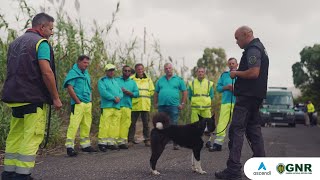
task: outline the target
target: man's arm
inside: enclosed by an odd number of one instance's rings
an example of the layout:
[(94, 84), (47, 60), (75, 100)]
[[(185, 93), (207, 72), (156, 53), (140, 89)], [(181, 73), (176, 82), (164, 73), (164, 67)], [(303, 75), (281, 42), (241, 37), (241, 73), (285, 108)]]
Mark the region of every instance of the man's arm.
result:
[(81, 102), (78, 97), (77, 98), (75, 91), (74, 93), (74, 89), (72, 85), (68, 85), (67, 88), (67, 90), (72, 99), (74, 100), (76, 104), (80, 104)]
[(186, 100), (188, 95), (188, 91), (187, 90), (183, 90), (185, 91), (182, 91), (182, 99), (180, 105), (178, 107), (179, 110), (182, 110), (185, 106)]
[(230, 77), (232, 78), (239, 77), (245, 79), (256, 79), (259, 77), (261, 61), (261, 53), (259, 49), (255, 48), (252, 48), (248, 50), (246, 59), (248, 66), (248, 70), (242, 71), (231, 71), (230, 73)]
[(181, 104), (185, 104), (186, 102), (187, 97), (188, 95), (188, 91), (186, 90), (182, 92), (182, 99)]
[(43, 80), (50, 94), (53, 101), (53, 104), (56, 109), (60, 109), (62, 106), (62, 104), (60, 100), (56, 86), (56, 83), (53, 72), (48, 61), (46, 60), (38, 60), (39, 64), (42, 75)]
[(156, 92), (154, 92), (154, 108), (157, 109), (158, 107), (158, 93)]
[(230, 72), (230, 76), (232, 79), (236, 77), (239, 77), (245, 79), (257, 79), (259, 75), (260, 71), (260, 67), (252, 67), (245, 71), (232, 71)]

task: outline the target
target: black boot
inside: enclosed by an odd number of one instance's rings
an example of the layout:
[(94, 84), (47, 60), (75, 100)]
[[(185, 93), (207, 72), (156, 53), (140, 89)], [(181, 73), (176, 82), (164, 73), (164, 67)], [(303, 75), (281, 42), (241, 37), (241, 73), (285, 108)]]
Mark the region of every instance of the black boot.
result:
[(116, 145), (107, 145), (106, 148), (112, 150), (119, 150), (119, 147)]
[(67, 148), (67, 154), (69, 157), (73, 157), (77, 156), (78, 153), (72, 148)]
[(89, 153), (93, 152), (97, 152), (98, 151), (94, 149), (90, 146), (89, 146), (85, 148), (80, 149), (84, 152), (89, 152)]
[(14, 172), (3, 171), (1, 174), (1, 179), (4, 180), (14, 180), (15, 178), (16, 173)]
[(101, 152), (106, 152), (107, 150), (107, 149), (106, 145), (98, 144), (98, 147)]
[(122, 144), (118, 146), (120, 149), (128, 149), (128, 145), (126, 144)]
[(215, 175), (216, 179), (220, 179), (231, 180), (241, 180), (242, 178), (242, 177), (241, 173), (237, 174), (234, 174), (230, 173), (226, 168), (225, 170), (217, 172), (215, 172)]
[(209, 148), (209, 152), (221, 151), (222, 149), (222, 145), (220, 145), (215, 143)]
[(37, 180), (30, 175), (32, 174), (26, 174), (28, 175), (24, 174), (20, 174), (16, 173), (15, 176), (14, 180)]

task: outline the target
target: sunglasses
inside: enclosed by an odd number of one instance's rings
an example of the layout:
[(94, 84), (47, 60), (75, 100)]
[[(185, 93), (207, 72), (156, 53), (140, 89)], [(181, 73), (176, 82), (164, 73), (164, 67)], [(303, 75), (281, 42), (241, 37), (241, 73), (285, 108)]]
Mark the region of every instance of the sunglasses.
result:
[(131, 72), (131, 70), (123, 70), (123, 72)]

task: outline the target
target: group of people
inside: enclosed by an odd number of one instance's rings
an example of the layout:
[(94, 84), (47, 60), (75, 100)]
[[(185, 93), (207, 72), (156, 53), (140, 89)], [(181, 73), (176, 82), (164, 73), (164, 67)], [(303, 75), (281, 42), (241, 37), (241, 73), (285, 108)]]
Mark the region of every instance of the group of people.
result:
[[(2, 101), (8, 104), (12, 109), (12, 118), (10, 124), (10, 131), (7, 138), (4, 162), (4, 170), (1, 175), (2, 179), (32, 179), (31, 172), (35, 164), (36, 153), (44, 136), (47, 112), (47, 108), (52, 104), (58, 111), (62, 106), (56, 86), (55, 73), (54, 54), (48, 40), (53, 33), (54, 18), (44, 13), (39, 13), (32, 19), (32, 28), (10, 44), (7, 58), (7, 75), (2, 94)], [(101, 100), (100, 106), (101, 110), (98, 138), (98, 147), (100, 151), (105, 152), (109, 149), (127, 149), (137, 143), (134, 138), (137, 119), (141, 117), (143, 124), (143, 133), (145, 146), (150, 146), (149, 129), (149, 120), (152, 95), (155, 109), (168, 114), (173, 125), (178, 123), (179, 111), (185, 107), (188, 98), (191, 102), (191, 122), (198, 122), (198, 115), (207, 118), (212, 116), (211, 106), (214, 95), (214, 83), (205, 77), (205, 67), (199, 67), (196, 72), (197, 77), (186, 85), (182, 78), (174, 74), (172, 64), (167, 62), (164, 66), (165, 74), (154, 85), (151, 79), (144, 71), (143, 64), (135, 64), (133, 75), (131, 67), (126, 65), (122, 67), (122, 76), (114, 78), (116, 66), (108, 63), (104, 68), (106, 75), (98, 81), (98, 88)], [(217, 127), (217, 135), (213, 144), (207, 143), (210, 151), (220, 151), (225, 138), (226, 129), (232, 116), (229, 132), (229, 141), (228, 146), (230, 151), (226, 169), (214, 174), (219, 179), (241, 178), (241, 165), (240, 160), (244, 134), (246, 134), (251, 145), (254, 157), (261, 157), (265, 156), (263, 140), (259, 123), (259, 107), (266, 95), (269, 60), (264, 47), (258, 38), (254, 38), (252, 29), (246, 26), (242, 26), (235, 31), (235, 38), (240, 48), (244, 50), (239, 67), (236, 59), (231, 57), (228, 61), (229, 71), (223, 72), (216, 86), (217, 91), (223, 93), (219, 121)], [(90, 57), (81, 55), (66, 76), (63, 86), (68, 92), (71, 98), (71, 109), (70, 120), (65, 144), (69, 157), (78, 155), (74, 148), (74, 139), (80, 126), (80, 140), (81, 150), (85, 152), (92, 152), (96, 151), (91, 145), (89, 134), (92, 120), (92, 93), (90, 76), (87, 69), (90, 63)], [(174, 144), (174, 149), (180, 148)]]

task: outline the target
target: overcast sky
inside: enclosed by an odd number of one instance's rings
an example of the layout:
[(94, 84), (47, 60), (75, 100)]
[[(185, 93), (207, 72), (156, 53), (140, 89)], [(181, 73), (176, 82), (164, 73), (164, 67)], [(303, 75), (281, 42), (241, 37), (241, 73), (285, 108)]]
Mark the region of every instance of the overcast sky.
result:
[[(266, 1), (250, 0), (232, 1), (226, 0), (120, 0), (120, 11), (117, 17), (116, 27), (122, 40), (127, 42), (132, 36), (132, 30), (134, 29), (134, 35), (139, 36), (140, 44), (142, 46), (143, 28), (147, 28), (148, 39), (152, 39), (151, 34), (160, 41), (161, 49), (165, 57), (171, 56), (176, 59), (180, 59), (184, 58), (190, 68), (196, 65), (196, 61), (202, 56), (204, 48), (209, 47), (220, 47), (226, 50), (227, 57), (235, 57), (239, 60), (243, 51), (237, 46), (234, 36), (234, 32), (239, 26), (246, 25), (250, 26), (254, 32), (254, 36), (259, 38), (264, 44), (266, 48), (270, 59), (269, 74), (269, 86), (293, 86), (292, 73), (291, 68), (292, 64), (300, 60), (300, 51), (306, 46), (312, 46), (320, 41), (320, 1), (316, 0), (303, 1), (299, 0), (294, 1), (290, 0), (270, 0)], [(111, 18), (111, 14), (115, 9), (118, 0), (79, 0), (80, 4), (80, 15), (82, 20), (90, 26), (93, 19), (96, 19), (98, 23), (105, 24), (109, 22)], [(16, 3), (8, 0), (0, 0), (1, 4), (0, 8), (0, 12), (8, 16), (14, 14), (18, 9)], [(71, 16), (77, 16), (74, 6), (74, 0), (67, 0), (64, 9), (68, 10)], [(35, 7), (39, 5), (52, 6), (47, 0), (29, 0), (28, 2)], [(52, 0), (56, 3), (62, 0)]]

